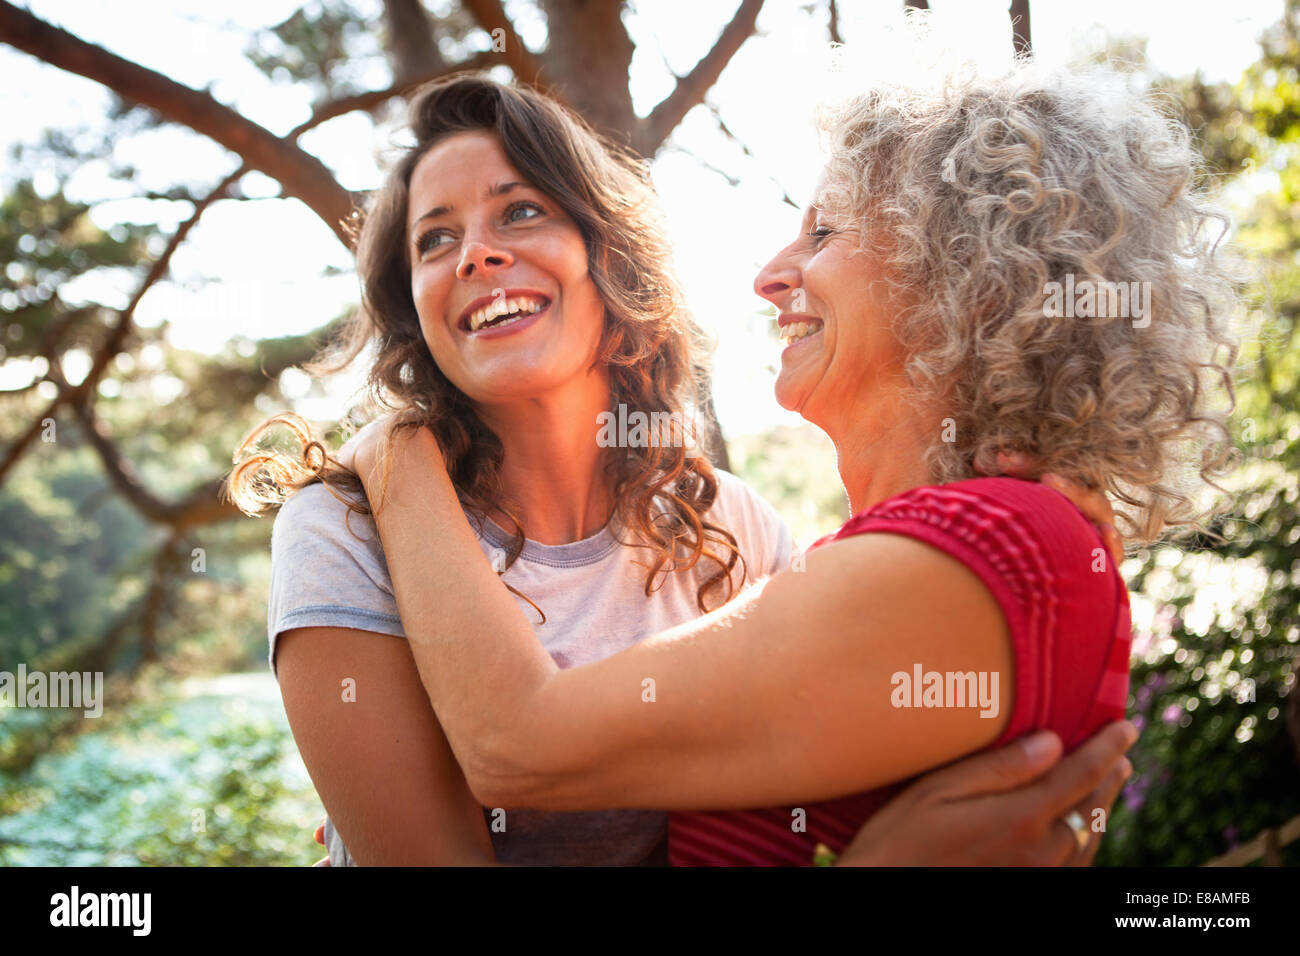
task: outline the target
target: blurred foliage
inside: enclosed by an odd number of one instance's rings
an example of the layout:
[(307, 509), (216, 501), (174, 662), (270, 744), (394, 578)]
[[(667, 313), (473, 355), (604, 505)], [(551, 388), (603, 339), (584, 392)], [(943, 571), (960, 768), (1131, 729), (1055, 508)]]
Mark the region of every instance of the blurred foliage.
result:
[[(170, 529), (150, 522), (123, 498), (74, 417), (61, 408), (0, 486), (0, 669), (103, 671), (115, 713), (135, 708), (139, 673), (153, 665), (168, 679), (265, 665), (265, 584), (269, 563), (269, 521), (240, 520), (195, 526), (177, 537), (173, 562), (159, 564)], [(0, 278), (0, 355), (7, 381), (0, 400), (5, 422), (0, 450), (42, 415), (56, 393), (54, 361), (75, 385), (119, 319), (120, 289), (134, 290), (165, 241), (158, 226), (125, 223), (100, 230), (91, 217), (92, 205), (68, 200), (63, 189), (72, 170), (58, 161), (74, 144), (47, 136), (44, 142), (15, 152), (14, 180), (0, 201), (0, 252), (8, 262)], [(231, 452), (252, 420), (291, 403), (278, 387), (280, 373), (312, 356), (333, 323), (310, 334), (259, 340), (234, 339), (213, 356), (176, 348), (167, 341), (170, 324), (186, 317), (171, 312), (155, 327), (137, 325), (100, 380), (94, 397), (96, 413), (141, 485), (164, 501), (176, 501), (229, 468)], [(184, 779), (192, 771), (183, 754), (171, 768), (119, 779), (119, 754), (106, 752), (80, 778), (57, 789), (39, 817), (39, 835), (49, 843), (37, 858), (9, 851), (9, 861), (64, 863), (86, 859), (56, 846), (74, 832), (65, 816), (128, 793), (145, 795), (145, 803), (95, 810), (122, 824), (121, 840), (112, 828), (96, 832), (116, 850), (96, 863), (132, 857), (155, 862), (286, 862), (272, 854), (273, 830), (262, 840), (246, 833), (242, 849), (190, 840), (167, 851), (175, 826), (163, 825), (170, 802), (155, 780)], [(0, 819), (43, 792), (40, 776), (66, 747), (86, 745), (98, 753), (104, 724), (75, 712), (0, 710)], [(263, 808), (250, 794), (211, 802), (232, 807), (231, 827), (245, 819), (250, 832)], [(252, 771), (270, 787), (281, 770), (258, 764)], [(286, 744), (283, 728), (267, 737), (266, 746)], [(237, 739), (217, 737), (211, 745), (233, 750)], [(137, 119), (124, 113), (117, 121), (133, 129)], [(151, 613), (155, 625), (146, 640), (144, 625)], [(135, 830), (152, 835), (133, 844)]]
[(12, 357), (37, 357), (48, 353), (55, 333), (66, 347), (87, 345), (94, 341), (94, 329), (104, 318), (94, 306), (70, 307), (63, 305), (57, 290), (72, 279), (93, 272), (102, 274), (133, 267), (145, 257), (147, 239), (152, 229), (122, 224), (105, 233), (89, 222), (89, 205), (67, 201), (61, 191), (47, 198), (38, 194), (29, 178), (18, 182), (0, 201), (0, 257), (6, 264), (0, 278), (0, 317), (5, 321), (4, 334), (0, 341), (0, 359)]
[(730, 460), (735, 473), (772, 504), (789, 525), (799, 548), (806, 548), (820, 537), (837, 529), (849, 517), (847, 497), (838, 476), (834, 447), (822, 431), (810, 423), (776, 427), (759, 435), (739, 436), (728, 441)]
[(21, 779), (7, 783), (0, 776), (0, 807), (9, 811), (0, 822), (0, 865), (260, 865), (309, 864), (323, 855), (311, 837), (320, 809), (284, 723), (249, 714), (227, 702), (218, 716), (203, 707), (204, 701), (158, 700), (137, 703), (127, 719), (121, 719), (46, 759)]
[[(278, 753), (286, 747), (299, 777), (303, 768), (285, 726), (224, 719), (207, 734), (160, 704), (154, 681), (172, 687), (191, 675), (266, 668), (265, 600), (271, 522), (242, 519), (197, 525), (181, 532), (150, 521), (126, 500), (68, 408), (62, 407), (0, 484), (0, 669), (104, 671), (107, 706), (100, 720), (61, 710), (0, 710), (0, 863), (307, 863), (317, 858), (310, 836), (320, 808), (306, 783), (311, 810), (290, 825), (277, 823), (288, 779)], [(12, 146), (0, 185), (0, 418), (0, 456), (50, 406), (61, 371), (73, 386), (80, 382), (175, 227), (214, 184), (188, 180), (183, 167), (162, 193), (146, 188), (116, 146), (165, 125), (154, 112), (114, 99), (107, 115)], [(199, 320), (186, 312), (194, 287), (221, 277), (171, 275), (150, 290), (154, 317), (137, 321), (93, 390), (94, 413), (138, 484), (164, 502), (175, 502), (230, 469), (232, 450), (251, 424), (320, 391), (281, 390), (282, 373), (312, 357), (337, 324), (329, 321), (309, 334), (261, 339), (234, 337), (215, 355), (188, 351), (171, 344), (172, 325)], [(373, 8), (325, 0), (254, 36), (249, 56), (276, 81), (304, 84), (317, 102), (390, 82)], [(91, 163), (115, 182), (111, 195), (87, 200), (68, 185)], [(129, 221), (104, 222), (98, 202), (135, 198)], [(188, 808), (207, 807), (208, 838), (192, 834)], [(214, 205), (247, 201), (239, 183)], [(138, 763), (127, 756), (143, 748), (159, 758)], [(80, 767), (74, 774), (54, 770), (70, 761)], [(217, 301), (238, 308), (233, 294)]]
[(313, 108), (325, 102), (372, 88), (366, 81), (366, 73), (385, 70), (383, 51), (373, 22), (376, 10), (368, 14), (347, 0), (312, 0), (278, 24), (257, 32), (245, 49), (245, 55), (254, 66), (276, 82), (306, 85), (313, 93)]
[[(0, 662), (47, 660), (49, 653), (100, 640), (115, 616), (132, 610), (148, 585), (152, 563), (167, 530), (152, 525), (121, 498), (73, 417), (60, 410), (0, 487)], [(146, 488), (163, 499), (174, 500), (229, 468), (231, 451), (258, 412), (291, 405), (278, 386), (280, 372), (311, 357), (332, 324), (308, 335), (230, 342), (222, 352), (207, 356), (168, 345), (168, 320), (156, 328), (135, 328), (125, 350), (112, 361), (97, 388), (96, 411)], [(85, 364), (118, 320), (116, 308), (95, 300), (63, 301), (59, 289), (121, 273), (138, 283), (149, 260), (144, 249), (156, 235), (156, 227), (115, 227), (106, 234), (92, 224), (87, 205), (68, 203), (60, 192), (43, 199), (25, 178), (0, 203), (0, 250), (10, 261), (0, 279), (0, 351), (14, 388), (0, 392), (0, 409), (6, 422), (4, 446), (41, 414), (56, 391), (50, 376), (51, 359), (57, 356), (75, 383), (73, 360)], [(168, 579), (167, 645), (213, 626), (211, 621), (197, 627), (182, 610), (216, 589), (242, 595), (249, 554), (265, 555), (268, 522), (241, 521), (193, 528), (181, 540), (186, 556), (197, 546), (206, 549), (206, 569)], [(232, 630), (258, 634), (264, 626), (254, 605), (243, 599), (224, 622)]]
[[(107, 616), (122, 611), (137, 586), (138, 571), (130, 557), (143, 553), (149, 539), (149, 526), (124, 502), (106, 492), (105, 481), (88, 453), (54, 455), (44, 469), (21, 468), (0, 492), (0, 524), (6, 531), (0, 539), (0, 661), (27, 661), (33, 667), (71, 635), (98, 635)], [(80, 600), (70, 601), (66, 597), (74, 586)]]
[[(1136, 769), (1114, 813), (1097, 861), (1118, 865), (1200, 864), (1300, 814), (1300, 743), (1296, 737), (1296, 667), (1300, 645), (1300, 357), (1294, 338), (1300, 303), (1300, 164), (1296, 163), (1300, 140), (1300, 0), (1287, 0), (1284, 18), (1261, 38), (1261, 57), (1236, 84), (1207, 85), (1198, 77), (1161, 84), (1185, 104), (1211, 172), (1237, 207), (1238, 243), (1255, 271), (1245, 296), (1248, 313), (1234, 427), (1244, 462), (1230, 482), (1236, 504), (1212, 527), (1224, 540), (1201, 538), (1183, 552), (1166, 547), (1138, 554), (1124, 568), (1135, 598), (1135, 641), (1131, 709), (1143, 732), (1132, 758)], [(1300, 864), (1300, 844), (1283, 851), (1287, 864)], [(1288, 706), (1294, 729), (1286, 730)]]

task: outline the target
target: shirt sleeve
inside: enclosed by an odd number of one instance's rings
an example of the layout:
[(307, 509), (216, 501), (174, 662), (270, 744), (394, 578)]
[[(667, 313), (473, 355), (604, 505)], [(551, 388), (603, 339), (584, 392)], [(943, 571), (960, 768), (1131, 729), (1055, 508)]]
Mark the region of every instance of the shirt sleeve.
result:
[(320, 483), (305, 487), (290, 498), (277, 514), (272, 533), (271, 577), (268, 604), (269, 663), (274, 674), (277, 637), (284, 630), (305, 627), (343, 627), (405, 637), (376, 529), (371, 518), (353, 512)]
[(960, 561), (982, 581), (1000, 605), (1012, 643), (1015, 663), (1013, 712), (997, 745), (1036, 729), (1055, 730), (1069, 750), (1110, 720), (1122, 718), (1128, 678), (1128, 651), (1131, 634), (1127, 591), (1097, 532), (1062, 495), (1038, 483), (996, 477), (912, 490), (853, 517), (835, 537), (879, 531), (910, 536)]

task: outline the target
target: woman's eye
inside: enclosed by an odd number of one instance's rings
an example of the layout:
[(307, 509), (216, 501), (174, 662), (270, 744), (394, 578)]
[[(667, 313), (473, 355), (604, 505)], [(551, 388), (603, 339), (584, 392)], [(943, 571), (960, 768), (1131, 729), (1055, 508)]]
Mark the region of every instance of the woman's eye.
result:
[(814, 245), (817, 245), (833, 234), (833, 230), (828, 227), (816, 227), (806, 234), (814, 239)]
[(450, 239), (446, 232), (439, 230), (433, 230), (422, 235), (417, 241), (416, 246), (418, 253), (422, 254), (433, 248), (435, 248), (444, 244), (439, 240), (446, 239)]
[(543, 214), (543, 210), (537, 205), (533, 203), (518, 203), (510, 206), (506, 213), (506, 221), (513, 222), (534, 218)]

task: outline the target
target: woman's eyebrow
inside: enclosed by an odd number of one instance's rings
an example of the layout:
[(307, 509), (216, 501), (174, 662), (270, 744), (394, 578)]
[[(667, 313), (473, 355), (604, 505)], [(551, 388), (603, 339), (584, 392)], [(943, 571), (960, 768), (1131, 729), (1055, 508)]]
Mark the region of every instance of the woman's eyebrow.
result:
[[(493, 185), (487, 190), (486, 197), (493, 198), (506, 194), (519, 187), (530, 188), (530, 184), (518, 181), (511, 181)], [(440, 205), (429, 210), (417, 218), (412, 225), (412, 231), (421, 222), (427, 219), (443, 216), (451, 212), (454, 207), (450, 205)]]
[(518, 181), (511, 181), (498, 184), (490, 187), (487, 194), (489, 198), (504, 195), (517, 188), (529, 188), (530, 184)]
[(431, 218), (436, 218), (447, 214), (452, 211), (452, 207), (448, 205), (434, 207), (417, 218), (413, 223), (411, 228), (412, 232), (416, 226), (424, 220)]

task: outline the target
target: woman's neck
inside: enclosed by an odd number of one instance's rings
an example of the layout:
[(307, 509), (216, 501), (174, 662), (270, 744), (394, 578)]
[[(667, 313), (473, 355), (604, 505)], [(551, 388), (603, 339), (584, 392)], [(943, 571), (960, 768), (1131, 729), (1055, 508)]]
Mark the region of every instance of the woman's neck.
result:
[[(596, 443), (598, 414), (608, 409), (610, 398), (607, 381), (602, 388), (583, 388), (503, 406), (480, 407), (479, 415), (501, 440), (505, 453), (499, 476), (506, 496), (518, 509), (514, 516), (520, 520), (529, 539), (545, 544), (564, 544), (584, 539), (604, 528), (614, 507), (605, 469), (607, 450)], [(489, 516), (501, 523), (505, 516), (495, 512)]]
[(940, 419), (928, 416), (919, 410), (896, 407), (892, 414), (872, 416), (876, 421), (851, 423), (826, 430), (836, 448), (840, 477), (848, 495), (852, 514), (857, 514), (885, 500), (917, 487), (933, 483), (933, 474), (925, 462), (925, 453), (930, 443), (930, 430)]

